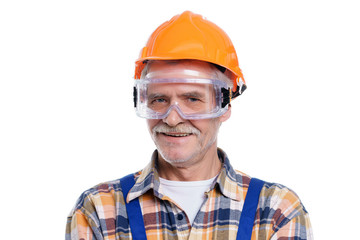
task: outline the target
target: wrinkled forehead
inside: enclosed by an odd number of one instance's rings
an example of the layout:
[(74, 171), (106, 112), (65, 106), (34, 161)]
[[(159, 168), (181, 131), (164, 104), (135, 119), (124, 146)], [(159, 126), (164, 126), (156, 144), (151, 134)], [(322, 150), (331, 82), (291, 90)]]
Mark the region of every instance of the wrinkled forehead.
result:
[(147, 92), (146, 90), (147, 95), (156, 94), (163, 96), (176, 95), (181, 95), (190, 97), (191, 96), (199, 96), (212, 95), (214, 92), (214, 88), (212, 84), (196, 83), (171, 83), (171, 85), (168, 83), (151, 83), (147, 85)]
[(215, 67), (207, 62), (186, 60), (181, 61), (158, 61), (150, 62), (148, 67), (148, 71), (145, 78), (150, 79), (173, 78), (179, 78), (183, 79), (190, 78), (208, 79), (212, 79), (216, 78)]

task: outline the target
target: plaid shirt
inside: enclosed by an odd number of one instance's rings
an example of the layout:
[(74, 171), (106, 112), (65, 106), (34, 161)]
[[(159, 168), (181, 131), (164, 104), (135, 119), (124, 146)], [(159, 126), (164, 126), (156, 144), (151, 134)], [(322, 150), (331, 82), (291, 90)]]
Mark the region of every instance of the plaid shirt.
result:
[[(171, 199), (163, 194), (161, 188), (156, 166), (157, 152), (155, 151), (150, 164), (141, 171), (135, 174), (135, 184), (128, 194), (127, 202), (138, 197), (141, 206), (147, 238), (148, 240), (177, 239), (181, 240), (188, 239), (192, 240), (209, 239), (236, 239), (239, 221), (249, 183), (250, 177), (232, 168), (226, 155), (219, 149), (218, 154), (223, 163), (219, 176), (206, 193), (206, 198), (191, 226), (184, 211)], [(66, 228), (66, 239), (132, 239), (120, 184), (120, 179), (98, 185), (84, 192), (69, 215)], [(313, 239), (311, 227), (308, 214), (296, 194), (282, 185), (265, 182), (261, 192), (253, 229), (252, 239), (290, 239), (294, 240), (307, 239)]]

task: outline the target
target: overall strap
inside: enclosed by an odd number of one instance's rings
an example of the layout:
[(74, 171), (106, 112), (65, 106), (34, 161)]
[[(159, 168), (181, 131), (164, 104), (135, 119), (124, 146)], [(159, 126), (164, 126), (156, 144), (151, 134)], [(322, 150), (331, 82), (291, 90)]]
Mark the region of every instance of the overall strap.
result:
[(137, 198), (133, 200), (128, 203), (126, 201), (128, 193), (135, 183), (133, 174), (130, 174), (120, 179), (120, 183), (122, 188), (124, 199), (130, 227), (132, 235), (132, 239), (137, 240), (147, 240), (146, 236), (144, 223), (142, 213), (139, 202), (138, 198)]
[(256, 178), (251, 178), (249, 186), (248, 191), (246, 195), (245, 201), (241, 214), (238, 231), (237, 236), (237, 240), (249, 240), (251, 239), (252, 231), (255, 219), (255, 216), (257, 209), (259, 198), (260, 193), (262, 188), (265, 182)]

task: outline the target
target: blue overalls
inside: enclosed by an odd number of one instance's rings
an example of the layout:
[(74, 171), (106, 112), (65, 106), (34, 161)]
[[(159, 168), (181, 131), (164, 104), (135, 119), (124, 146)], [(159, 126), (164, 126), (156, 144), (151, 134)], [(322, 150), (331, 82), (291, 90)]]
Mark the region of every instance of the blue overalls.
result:
[[(237, 234), (237, 240), (251, 240), (252, 231), (260, 193), (264, 183), (263, 181), (255, 178), (252, 178), (250, 182), (248, 191), (246, 196), (245, 201), (241, 215), (240, 220), (239, 226)], [(126, 199), (129, 191), (135, 183), (133, 173), (124, 177), (120, 181), (125, 201), (128, 218), (133, 239), (136, 240), (147, 240), (145, 230), (144, 223), (138, 198), (126, 203)]]

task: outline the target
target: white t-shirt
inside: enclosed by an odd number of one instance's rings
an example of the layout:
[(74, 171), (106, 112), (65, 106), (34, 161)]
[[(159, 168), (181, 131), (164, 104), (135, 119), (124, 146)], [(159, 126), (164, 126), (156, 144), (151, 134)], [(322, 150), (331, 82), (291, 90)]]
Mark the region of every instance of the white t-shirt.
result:
[(179, 206), (184, 210), (192, 226), (192, 224), (198, 212), (206, 197), (205, 192), (209, 190), (210, 187), (214, 181), (216, 177), (207, 180), (199, 181), (172, 181), (160, 178), (160, 188), (163, 194), (171, 199)]

